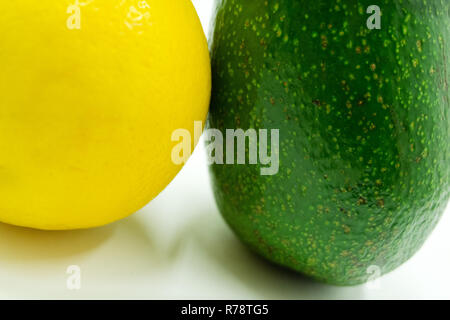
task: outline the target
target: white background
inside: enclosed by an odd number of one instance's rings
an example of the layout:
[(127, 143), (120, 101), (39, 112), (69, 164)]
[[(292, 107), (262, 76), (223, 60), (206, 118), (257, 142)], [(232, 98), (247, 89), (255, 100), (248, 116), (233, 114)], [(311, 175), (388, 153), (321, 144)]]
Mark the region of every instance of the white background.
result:
[[(202, 142), (186, 166), (166, 190), (144, 209), (127, 219), (105, 227), (93, 230), (62, 232), (44, 232), (19, 228), (0, 224), (0, 298), (111, 299), (369, 299), (419, 299), (423, 298), (450, 299), (450, 214), (449, 210), (427, 243), (414, 258), (395, 271), (381, 278), (377, 287), (364, 286), (343, 288), (316, 283), (300, 275), (272, 266), (249, 252), (239, 242), (225, 224), (216, 208), (210, 187), (204, 150)], [(66, 288), (67, 277), (66, 270), (69, 265), (78, 265), (81, 269), (81, 290), (72, 291)], [(209, 27), (210, 12), (213, 0), (194, 0), (205, 29)]]

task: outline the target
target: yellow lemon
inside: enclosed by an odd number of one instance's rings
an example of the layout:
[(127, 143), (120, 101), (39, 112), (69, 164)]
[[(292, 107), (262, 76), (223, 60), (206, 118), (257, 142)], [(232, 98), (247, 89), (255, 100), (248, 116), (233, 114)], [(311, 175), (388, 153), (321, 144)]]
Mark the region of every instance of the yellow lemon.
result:
[(171, 140), (173, 131), (183, 127), (193, 133), (194, 121), (205, 121), (209, 103), (211, 86), (209, 55), (202, 27), (190, 0), (17, 0), (0, 2), (0, 221), (16, 225), (51, 230), (86, 228), (104, 225), (132, 214), (153, 199), (174, 177), (181, 168), (172, 161), (171, 154), (174, 144)]

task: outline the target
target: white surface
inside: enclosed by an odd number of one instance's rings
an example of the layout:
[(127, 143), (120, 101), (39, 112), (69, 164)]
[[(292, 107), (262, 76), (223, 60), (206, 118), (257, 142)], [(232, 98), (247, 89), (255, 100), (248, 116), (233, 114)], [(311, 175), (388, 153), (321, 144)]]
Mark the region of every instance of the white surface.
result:
[[(401, 299), (418, 299), (425, 298), (450, 299), (450, 214), (449, 210), (427, 243), (415, 257), (394, 272), (380, 279), (378, 289), (365, 286), (349, 288), (334, 287), (313, 282), (301, 276), (272, 266), (247, 251), (234, 236), (222, 220), (216, 208), (211, 191), (202, 142), (184, 169), (166, 190), (143, 210), (127, 219), (99, 229), (68, 232), (41, 232), (0, 224), (0, 298), (113, 299), (300, 299)], [(81, 289), (74, 291), (67, 290), (66, 283), (68, 276), (65, 271), (69, 265), (78, 265), (81, 269)], [(205, 28), (209, 25), (209, 12), (212, 0), (194, 0)]]

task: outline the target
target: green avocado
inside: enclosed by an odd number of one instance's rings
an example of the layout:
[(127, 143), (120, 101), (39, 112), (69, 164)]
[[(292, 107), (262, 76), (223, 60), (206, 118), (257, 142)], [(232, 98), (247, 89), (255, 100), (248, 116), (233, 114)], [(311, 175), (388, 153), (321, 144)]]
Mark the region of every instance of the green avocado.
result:
[(450, 196), (450, 76), (450, 0), (377, 0), (381, 15), (370, 9), (373, 0), (350, 1), (338, 0), (218, 0), (211, 51), (213, 78), (212, 100), (208, 126), (223, 131), (227, 129), (279, 129), (279, 173), (272, 175), (261, 175), (262, 164), (213, 164), (210, 168), (216, 200), (223, 217), (241, 240), (254, 251), (273, 262), (327, 283), (339, 285), (357, 285), (391, 271), (409, 259), (423, 244), (441, 218)]

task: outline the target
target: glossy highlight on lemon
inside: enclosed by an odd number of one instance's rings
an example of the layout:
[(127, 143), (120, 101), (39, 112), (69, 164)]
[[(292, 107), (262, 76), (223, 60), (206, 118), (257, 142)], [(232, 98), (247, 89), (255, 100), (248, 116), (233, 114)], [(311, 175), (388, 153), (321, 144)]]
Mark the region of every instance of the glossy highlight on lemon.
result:
[(74, 229), (101, 226), (125, 217), (140, 209), (162, 191), (182, 167), (171, 162), (172, 141), (170, 136), (175, 129), (184, 128), (193, 131), (193, 122), (205, 120), (209, 103), (211, 82), (208, 48), (200, 22), (190, 0), (150, 0), (142, 1), (120, 0), (65, 0), (61, 1), (47, 0), (0, 1), (0, 221), (21, 226), (50, 230)]

